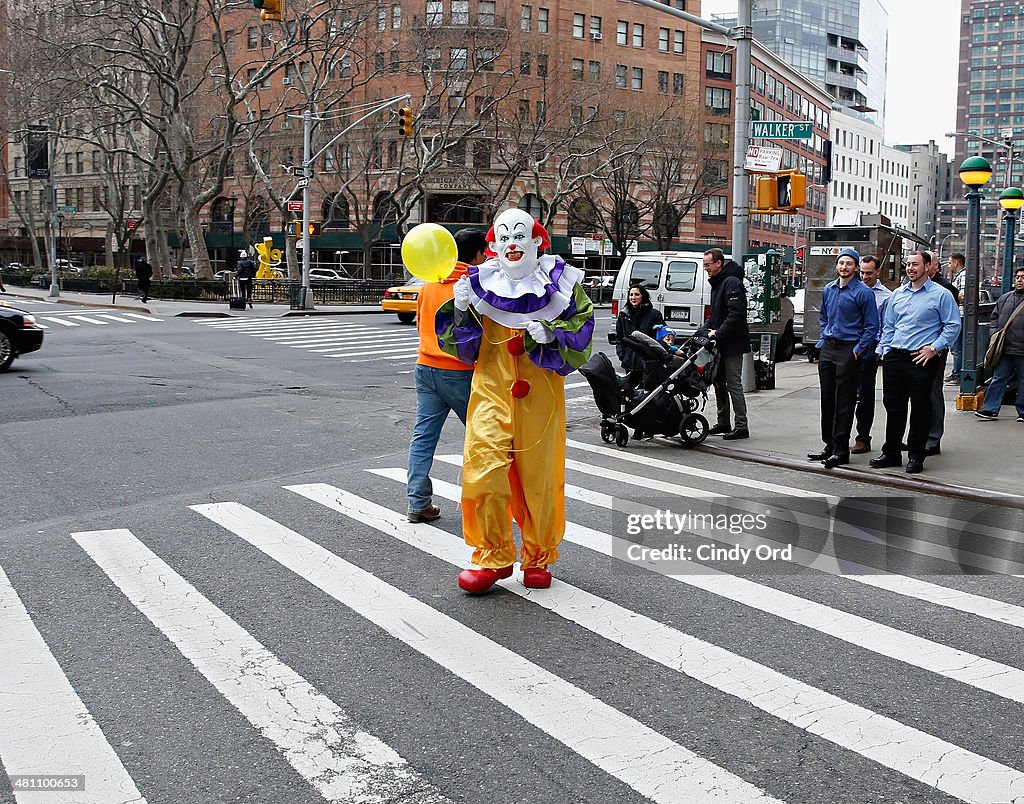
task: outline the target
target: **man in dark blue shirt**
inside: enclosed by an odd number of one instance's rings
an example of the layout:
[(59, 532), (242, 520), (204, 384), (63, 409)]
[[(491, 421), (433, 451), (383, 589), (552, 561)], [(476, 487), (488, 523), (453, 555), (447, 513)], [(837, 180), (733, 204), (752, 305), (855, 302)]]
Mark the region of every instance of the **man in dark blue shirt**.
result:
[(807, 454), (811, 460), (822, 461), (827, 469), (849, 463), (849, 444), (857, 396), (858, 376), (858, 358), (872, 354), (876, 346), (879, 329), (879, 315), (873, 292), (857, 277), (860, 256), (853, 248), (845, 248), (838, 254), (836, 266), (837, 278), (824, 288), (820, 311), (821, 339), (817, 344), (820, 354), (818, 367), (821, 396), (821, 431), (824, 448), (821, 452)]

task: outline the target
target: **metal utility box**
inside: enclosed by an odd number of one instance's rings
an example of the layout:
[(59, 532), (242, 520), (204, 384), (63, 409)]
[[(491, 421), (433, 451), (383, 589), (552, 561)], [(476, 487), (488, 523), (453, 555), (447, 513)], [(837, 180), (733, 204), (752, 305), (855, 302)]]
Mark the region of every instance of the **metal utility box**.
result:
[(871, 255), (878, 256), (882, 282), (890, 289), (898, 288), (902, 275), (903, 235), (895, 228), (881, 224), (877, 225), (813, 228), (808, 231), (808, 240), (805, 256), (804, 334), (803, 343), (812, 349), (820, 338), (820, 309), (824, 286), (836, 278), (836, 258), (843, 248), (853, 248), (862, 256)]

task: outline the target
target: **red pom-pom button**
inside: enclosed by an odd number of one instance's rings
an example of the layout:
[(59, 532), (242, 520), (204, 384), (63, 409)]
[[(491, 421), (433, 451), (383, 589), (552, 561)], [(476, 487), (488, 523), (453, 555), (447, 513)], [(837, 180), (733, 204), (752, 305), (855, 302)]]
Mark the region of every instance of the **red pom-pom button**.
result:
[(519, 379), (513, 382), (511, 389), (511, 394), (513, 397), (518, 399), (523, 398), (529, 393), (530, 388), (530, 384), (528, 381)]
[(522, 335), (516, 335), (507, 342), (507, 349), (510, 354), (514, 356), (519, 356), (524, 354), (525, 350), (524, 340)]

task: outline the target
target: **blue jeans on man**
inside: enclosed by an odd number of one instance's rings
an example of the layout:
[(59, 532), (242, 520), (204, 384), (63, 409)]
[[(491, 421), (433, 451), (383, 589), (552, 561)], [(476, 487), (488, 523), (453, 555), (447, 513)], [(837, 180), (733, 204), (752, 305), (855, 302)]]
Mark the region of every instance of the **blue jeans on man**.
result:
[(473, 371), (444, 369), (417, 364), (414, 373), (417, 396), (417, 415), (408, 456), (407, 485), (408, 512), (425, 511), (432, 503), (432, 485), (429, 475), (436, 447), (445, 421), (450, 411), (454, 411), (465, 425)]
[(1015, 404), (1018, 417), (1024, 416), (1024, 355), (1012, 355), (1004, 354), (995, 368), (984, 398), (982, 410), (986, 414), (998, 415), (1002, 404), (1008, 383), (1015, 370), (1016, 373), (1016, 395)]
[(959, 381), (962, 367), (963, 347), (963, 329), (961, 329), (961, 333), (951, 346), (951, 351), (953, 355), (953, 363), (951, 371), (951, 377)]

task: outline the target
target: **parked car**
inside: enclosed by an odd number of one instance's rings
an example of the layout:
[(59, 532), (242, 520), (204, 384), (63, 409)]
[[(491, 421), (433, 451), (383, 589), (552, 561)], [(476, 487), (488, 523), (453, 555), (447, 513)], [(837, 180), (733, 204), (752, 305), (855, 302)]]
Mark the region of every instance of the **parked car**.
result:
[(583, 284), (585, 287), (594, 288), (613, 288), (615, 281), (615, 275), (605, 275), (603, 276), (595, 276), (585, 280)]
[(24, 266), (19, 262), (12, 262), (7, 265), (5, 270), (14, 271), (19, 271), (23, 270)]
[(38, 350), (42, 345), (44, 333), (42, 329), (37, 326), (34, 316), (27, 312), (9, 306), (0, 306), (0, 372), (6, 371), (16, 357)]
[(381, 303), (384, 312), (396, 312), (401, 323), (412, 323), (415, 319), (419, 289), (425, 284), (422, 280), (414, 278), (405, 285), (391, 287), (386, 290)]
[(312, 268), (310, 271), (310, 281), (348, 281), (350, 278), (345, 276), (336, 270), (325, 268)]
[(234, 271), (222, 270), (213, 274), (213, 280), (218, 281), (229, 281), (234, 275)]

